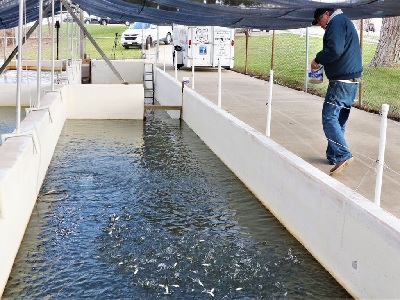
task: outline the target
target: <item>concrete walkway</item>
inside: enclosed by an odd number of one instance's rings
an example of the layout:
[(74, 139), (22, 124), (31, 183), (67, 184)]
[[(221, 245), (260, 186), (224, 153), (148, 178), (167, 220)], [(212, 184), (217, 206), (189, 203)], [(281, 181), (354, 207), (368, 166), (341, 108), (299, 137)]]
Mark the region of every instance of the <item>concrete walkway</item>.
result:
[[(274, 84), (273, 88), (271, 138), (278, 143), (322, 171), (328, 173), (332, 166), (328, 164), (325, 155), (327, 141), (322, 130), (321, 117), (323, 98)], [(339, 181), (362, 195), (371, 201), (375, 201), (376, 163), (378, 155), (381, 117), (378, 115), (352, 108), (346, 131), (346, 140), (355, 158), (354, 162), (334, 177)], [(269, 90), (269, 82), (258, 79), (231, 71), (222, 70), (222, 108), (260, 132), (265, 134), (266, 128), (267, 103)], [(388, 119), (387, 142), (385, 156), (385, 163), (387, 167), (384, 172), (381, 200), (381, 207), (397, 217), (400, 218), (400, 123)], [(196, 69), (194, 90), (216, 104), (218, 97), (217, 83), (218, 79), (218, 73), (216, 69)], [(183, 69), (178, 71), (178, 80), (182, 81), (182, 77), (192, 77), (191, 69)], [(169, 58), (166, 62), (166, 70), (172, 77), (175, 73), (171, 62)], [(172, 49), (168, 49), (165, 53), (172, 53)], [(163, 69), (163, 61), (158, 66)], [(191, 89), (191, 82), (186, 86)]]

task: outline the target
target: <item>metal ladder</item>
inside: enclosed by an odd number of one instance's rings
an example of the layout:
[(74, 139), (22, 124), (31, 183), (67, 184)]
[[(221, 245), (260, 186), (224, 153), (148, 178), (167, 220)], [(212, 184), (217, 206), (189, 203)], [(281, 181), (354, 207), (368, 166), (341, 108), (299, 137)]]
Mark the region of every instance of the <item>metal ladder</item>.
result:
[(151, 63), (145, 63), (144, 66), (144, 76), (143, 80), (144, 84), (144, 100), (145, 104), (150, 104), (150, 103), (154, 105), (155, 101), (154, 94), (154, 65)]

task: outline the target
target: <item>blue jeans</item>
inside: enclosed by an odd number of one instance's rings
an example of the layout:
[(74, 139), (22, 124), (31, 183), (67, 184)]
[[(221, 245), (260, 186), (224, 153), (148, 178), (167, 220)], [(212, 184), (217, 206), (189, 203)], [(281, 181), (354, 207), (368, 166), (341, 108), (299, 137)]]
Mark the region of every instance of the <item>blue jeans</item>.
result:
[(328, 140), (328, 144), (326, 152), (327, 159), (333, 164), (345, 160), (349, 159), (352, 155), (347, 146), (344, 136), (346, 124), (350, 113), (350, 109), (356, 95), (358, 87), (358, 83), (347, 83), (338, 81), (334, 81), (329, 83), (322, 111), (322, 124), (325, 135)]

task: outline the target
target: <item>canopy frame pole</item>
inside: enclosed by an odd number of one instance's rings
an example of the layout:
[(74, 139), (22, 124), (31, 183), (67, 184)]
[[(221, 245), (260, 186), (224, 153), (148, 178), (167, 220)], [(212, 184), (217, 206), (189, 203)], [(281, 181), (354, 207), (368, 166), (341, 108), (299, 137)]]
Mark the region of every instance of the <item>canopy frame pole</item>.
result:
[(85, 34), (86, 36), (99, 53), (115, 75), (123, 84), (129, 84), (122, 77), (111, 62), (103, 51), (99, 46), (91, 35), (85, 27), (84, 25), (74, 13), (73, 10), (70, 5), (66, 0), (62, 0), (62, 2), (64, 6), (81, 29)]
[(43, 17), (43, 0), (39, 0), (39, 17), (38, 42), (38, 51), (37, 72), (37, 98), (35, 107), (40, 107), (41, 93), (41, 79), (42, 59), (42, 49), (43, 29), (42, 23)]
[(52, 8), (52, 13), (51, 32), (51, 41), (52, 45), (51, 60), (51, 91), (55, 91), (54, 79), (55, 67), (55, 45), (54, 36), (55, 38), (54, 31), (55, 23), (54, 19), (55, 11), (55, 0), (52, 0), (52, 4), (51, 2)]

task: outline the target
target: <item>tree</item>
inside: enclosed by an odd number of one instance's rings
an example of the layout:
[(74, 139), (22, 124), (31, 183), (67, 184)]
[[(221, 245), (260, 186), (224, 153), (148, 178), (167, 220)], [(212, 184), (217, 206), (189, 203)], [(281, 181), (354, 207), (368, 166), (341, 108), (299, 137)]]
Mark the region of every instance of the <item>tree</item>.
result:
[(389, 66), (398, 63), (400, 60), (400, 17), (392, 17), (390, 18), (385, 18), (382, 20), (382, 24), (379, 41), (373, 58), (369, 65), (370, 67), (385, 66)]

